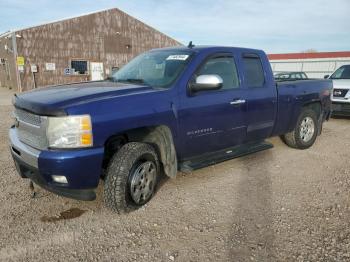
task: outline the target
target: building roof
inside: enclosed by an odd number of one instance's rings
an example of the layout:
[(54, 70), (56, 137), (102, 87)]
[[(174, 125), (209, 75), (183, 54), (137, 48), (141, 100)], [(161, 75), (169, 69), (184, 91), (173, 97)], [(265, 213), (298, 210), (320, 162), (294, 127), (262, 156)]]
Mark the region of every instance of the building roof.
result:
[(268, 58), (271, 60), (279, 60), (298, 59), (306, 59), (329, 58), (333, 58), (350, 57), (350, 51), (342, 51), (340, 52), (325, 52), (305, 53), (295, 53), (275, 54), (268, 54)]
[(90, 15), (104, 12), (113, 10), (117, 10), (121, 12), (124, 12), (117, 8), (112, 8), (110, 9), (104, 9), (96, 11), (85, 13), (79, 15), (73, 16), (68, 17), (55, 20), (51, 21), (44, 22), (39, 24), (33, 25), (27, 27), (12, 29), (0, 34), (0, 36), (6, 36), (14, 32), (22, 31), (25, 30), (33, 28), (38, 27), (49, 24), (52, 24), (65, 21), (68, 20), (82, 17)]
[(12, 33), (12, 31), (5, 31), (7, 32), (0, 33), (0, 37), (3, 37), (8, 35)]
[(157, 49), (166, 50), (191, 50), (195, 52), (206, 51), (211, 51), (209, 50), (216, 52), (214, 51), (223, 52), (229, 52), (233, 50), (243, 50), (246, 52), (262, 52), (262, 50), (254, 49), (250, 48), (238, 47), (222, 46), (208, 45), (193, 45), (193, 47), (191, 48), (186, 45), (181, 45), (183, 46), (175, 46), (163, 48), (157, 48), (152, 50), (159, 50)]
[[(14, 33), (38, 27), (61, 22), (67, 21), (67, 20), (79, 18), (87, 16), (101, 13), (106, 12), (116, 11), (124, 14), (132, 18), (146, 26), (162, 34), (166, 34), (153, 27), (130, 15), (120, 9), (116, 8), (111, 8), (109, 9), (104, 9), (96, 11), (86, 13), (74, 16), (72, 16), (52, 21), (45, 22), (38, 24), (22, 28), (12, 29), (14, 30), (9, 30), (6, 32), (0, 33), (0, 37), (6, 37)], [(177, 42), (182, 45), (183, 44), (179, 42), (170, 36), (166, 35), (167, 36), (171, 38)]]

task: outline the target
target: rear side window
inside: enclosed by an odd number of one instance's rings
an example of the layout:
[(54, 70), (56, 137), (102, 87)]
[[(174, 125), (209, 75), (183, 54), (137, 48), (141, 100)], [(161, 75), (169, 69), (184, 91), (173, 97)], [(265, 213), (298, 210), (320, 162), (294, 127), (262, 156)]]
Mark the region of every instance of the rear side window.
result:
[(261, 60), (260, 59), (257, 55), (253, 54), (251, 55), (243, 55), (244, 73), (245, 81), (247, 86), (250, 87), (263, 87), (265, 82), (264, 73), (262, 66)]

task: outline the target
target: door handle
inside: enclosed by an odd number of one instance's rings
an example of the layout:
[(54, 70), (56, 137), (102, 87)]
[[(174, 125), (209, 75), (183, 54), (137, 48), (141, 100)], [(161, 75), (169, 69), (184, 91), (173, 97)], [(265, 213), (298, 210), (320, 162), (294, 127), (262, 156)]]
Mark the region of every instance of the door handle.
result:
[(242, 99), (238, 99), (238, 100), (231, 101), (230, 104), (233, 105), (237, 105), (246, 103), (246, 100)]

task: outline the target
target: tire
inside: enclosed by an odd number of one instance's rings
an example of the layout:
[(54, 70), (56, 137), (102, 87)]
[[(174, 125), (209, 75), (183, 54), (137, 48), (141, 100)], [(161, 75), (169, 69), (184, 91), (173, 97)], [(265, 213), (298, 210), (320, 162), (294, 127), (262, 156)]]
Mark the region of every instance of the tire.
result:
[(112, 158), (108, 166), (104, 187), (104, 202), (107, 207), (118, 213), (125, 213), (134, 210), (147, 203), (152, 197), (155, 191), (159, 176), (159, 162), (157, 154), (154, 148), (150, 144), (132, 142), (124, 145)]
[(302, 110), (302, 111), (297, 121), (296, 128), (295, 126), (294, 130), (286, 134), (281, 137), (284, 142), (289, 146), (293, 148), (300, 149), (306, 149), (312, 146), (317, 138), (318, 132), (318, 122), (317, 115), (315, 111), (311, 109), (306, 108)]

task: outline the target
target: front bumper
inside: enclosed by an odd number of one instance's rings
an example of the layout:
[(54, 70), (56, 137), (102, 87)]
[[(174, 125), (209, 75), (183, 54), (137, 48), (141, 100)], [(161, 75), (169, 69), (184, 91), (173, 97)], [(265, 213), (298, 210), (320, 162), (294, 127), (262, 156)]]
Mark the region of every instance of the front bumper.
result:
[(333, 100), (332, 105), (332, 115), (341, 116), (350, 116), (350, 101), (346, 103), (342, 102), (334, 102)]
[[(11, 128), (9, 132), (11, 147), (11, 151), (17, 170), (21, 177), (30, 179), (36, 184), (47, 190), (59, 195), (80, 200), (94, 200), (96, 197), (94, 190), (98, 185), (101, 173), (104, 150), (103, 148), (99, 148), (57, 151), (50, 150), (42, 151), (37, 150), (21, 142), (18, 138), (16, 128)], [(52, 175), (66, 176), (68, 183), (66, 184), (58, 183), (52, 180)]]

